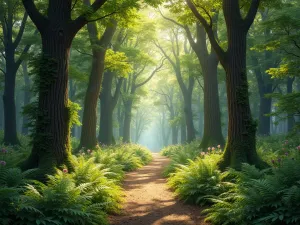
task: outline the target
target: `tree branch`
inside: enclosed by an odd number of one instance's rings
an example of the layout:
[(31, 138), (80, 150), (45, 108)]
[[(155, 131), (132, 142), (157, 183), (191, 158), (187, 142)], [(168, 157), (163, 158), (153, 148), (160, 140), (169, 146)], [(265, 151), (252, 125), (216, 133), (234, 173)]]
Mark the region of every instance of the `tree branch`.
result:
[(174, 69), (176, 68), (176, 65), (174, 61), (168, 56), (164, 50), (158, 43), (154, 42), (155, 46), (160, 49), (163, 54), (164, 55), (167, 60), (168, 58), (169, 63), (170, 62)]
[(118, 11), (113, 11), (115, 12), (110, 13), (96, 19), (91, 20), (87, 20), (87, 22), (93, 22), (101, 20), (110, 16), (114, 14), (118, 13)]
[(29, 16), (33, 22), (36, 26), (38, 30), (42, 33), (43, 30), (46, 26), (48, 22), (48, 19), (40, 13), (36, 7), (35, 3), (34, 5), (34, 0), (22, 0), (24, 6)]
[(258, 10), (260, 4), (260, 0), (252, 0), (251, 5), (246, 17), (245, 16), (244, 22), (246, 30), (247, 31), (248, 31), (252, 24), (254, 20)]
[(75, 34), (85, 25), (89, 22), (87, 18), (94, 13), (105, 4), (107, 0), (95, 0), (93, 4), (90, 5), (90, 10), (87, 11), (89, 12), (86, 12), (77, 17), (76, 19), (72, 21), (71, 25), (72, 29)]
[(139, 84), (137, 84), (136, 83), (135, 88), (138, 88), (144, 85), (151, 80), (152, 77), (163, 67), (164, 63), (164, 62), (166, 59), (164, 58), (159, 66), (154, 69), (154, 71), (152, 71), (151, 75), (144, 81)]
[(17, 48), (21, 40), (24, 33), (25, 28), (27, 19), (28, 19), (28, 14), (25, 12), (23, 17), (19, 31), (15, 40), (13, 44), (15, 50)]
[(81, 54), (93, 57), (93, 55), (89, 53), (83, 52), (81, 50), (77, 49), (74, 49)]
[(218, 43), (216, 37), (215, 37), (213, 28), (208, 23), (205, 19), (198, 11), (194, 4), (193, 4), (191, 0), (186, 0), (186, 2), (189, 8), (190, 8), (194, 15), (204, 27), (209, 38), (212, 46), (217, 54), (219, 59), (224, 66), (226, 59), (226, 53), (221, 47)]
[(0, 68), (0, 71), (4, 74), (2, 75), (6, 75), (6, 72), (4, 70)]

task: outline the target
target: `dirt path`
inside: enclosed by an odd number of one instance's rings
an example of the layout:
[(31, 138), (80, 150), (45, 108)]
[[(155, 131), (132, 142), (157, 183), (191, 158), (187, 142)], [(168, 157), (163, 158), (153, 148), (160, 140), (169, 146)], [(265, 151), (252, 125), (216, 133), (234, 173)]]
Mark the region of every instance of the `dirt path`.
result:
[(203, 217), (200, 216), (200, 208), (194, 206), (186, 205), (174, 198), (174, 194), (169, 190), (166, 184), (166, 180), (162, 178), (163, 167), (168, 164), (169, 160), (167, 158), (163, 157), (158, 154), (154, 154), (154, 160), (148, 165), (137, 171), (129, 173), (126, 177), (124, 184), (124, 186), (126, 197), (126, 202), (122, 214), (120, 215), (110, 217), (110, 224), (113, 225), (208, 225), (203, 221)]

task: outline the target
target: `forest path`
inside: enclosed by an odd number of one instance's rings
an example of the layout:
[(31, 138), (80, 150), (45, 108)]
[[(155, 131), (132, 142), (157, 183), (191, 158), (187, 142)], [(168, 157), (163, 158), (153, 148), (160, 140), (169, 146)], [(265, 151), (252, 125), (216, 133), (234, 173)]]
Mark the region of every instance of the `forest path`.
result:
[(166, 181), (162, 176), (163, 167), (169, 163), (169, 159), (154, 152), (154, 159), (150, 164), (136, 171), (128, 173), (126, 176), (123, 187), (126, 195), (126, 201), (121, 215), (110, 216), (109, 220), (111, 225), (208, 225), (204, 222), (204, 218), (200, 214), (201, 209), (195, 206), (187, 205), (180, 201), (176, 200), (173, 193), (167, 188)]

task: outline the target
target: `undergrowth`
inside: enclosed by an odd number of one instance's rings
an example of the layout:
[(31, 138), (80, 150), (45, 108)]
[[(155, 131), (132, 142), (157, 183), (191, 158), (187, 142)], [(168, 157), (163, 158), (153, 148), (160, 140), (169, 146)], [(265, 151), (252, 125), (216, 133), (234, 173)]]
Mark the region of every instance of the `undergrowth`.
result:
[(148, 163), (152, 160), (152, 155), (148, 150), (138, 145), (131, 144), (112, 146), (106, 146), (96, 150), (82, 149), (78, 154), (73, 156), (75, 168), (71, 174), (65, 167), (58, 171), (53, 175), (48, 175), (48, 179), (46, 183), (42, 183), (35, 180), (27, 179), (36, 170), (30, 170), (23, 172), (16, 166), (25, 158), (30, 154), (30, 147), (25, 137), (22, 146), (2, 146), (0, 154), (0, 223), (4, 225), (37, 225), (41, 224), (48, 225), (103, 225), (107, 224), (107, 213), (119, 213), (123, 202), (123, 192), (120, 185), (125, 173), (139, 168)]

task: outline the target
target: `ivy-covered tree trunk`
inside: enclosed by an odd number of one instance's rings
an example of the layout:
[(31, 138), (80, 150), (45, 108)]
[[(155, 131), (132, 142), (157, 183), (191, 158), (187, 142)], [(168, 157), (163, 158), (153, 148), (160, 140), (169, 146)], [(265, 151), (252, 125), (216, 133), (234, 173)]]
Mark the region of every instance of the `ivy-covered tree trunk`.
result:
[[(4, 125), (4, 118), (3, 120), (4, 116), (4, 112), (3, 107), (4, 109), (3, 104), (3, 99), (0, 99), (0, 130), (3, 130), (4, 128), (3, 123)], [(0, 91), (0, 96), (3, 96), (3, 91)]]
[[(31, 94), (30, 88), (31, 84), (30, 79), (28, 73), (27, 61), (23, 61), (22, 65), (24, 81), (25, 84), (24, 89), (24, 106), (30, 104)], [(27, 125), (29, 121), (28, 122), (28, 117), (25, 115), (23, 115), (22, 132), (24, 135), (28, 135), (28, 129)]]
[(268, 86), (264, 88), (268, 90), (264, 90), (263, 92), (264, 94), (260, 96), (259, 118), (258, 129), (258, 134), (261, 135), (267, 136), (270, 135), (271, 119), (271, 117), (267, 115), (271, 113), (272, 99), (270, 98), (265, 97), (266, 94), (271, 93), (272, 93), (272, 85), (266, 85)]
[(52, 27), (52, 29), (48, 29), (42, 33), (42, 58), (39, 63), (39, 80), (38, 84), (39, 92), (37, 107), (36, 122), (36, 126), (33, 138), (33, 146), (31, 154), (23, 168), (33, 168), (37, 167), (41, 169), (41, 176), (46, 173), (53, 173), (55, 168), (65, 165), (72, 170), (70, 140), (70, 112), (67, 88), (68, 80), (68, 72), (69, 56), (72, 36), (63, 33), (59, 30)]
[[(73, 80), (74, 79), (69, 79), (69, 97), (72, 102), (75, 102), (76, 88), (76, 86)], [(76, 126), (73, 125), (71, 129), (71, 136), (73, 137), (77, 137), (76, 134)]]
[[(288, 132), (293, 130), (292, 129), (294, 128), (295, 123), (295, 119), (293, 115), (294, 114), (288, 114), (287, 128)], [(293, 85), (295, 78), (295, 77), (292, 78), (288, 77), (287, 80), (287, 94), (291, 94), (293, 91)]]
[[(36, 113), (35, 120), (36, 123), (33, 135), (33, 146), (31, 154), (27, 160), (22, 165), (22, 169), (35, 168), (39, 168), (37, 178), (41, 179), (45, 179), (45, 174), (50, 174), (55, 172), (55, 168), (59, 168), (64, 165), (71, 171), (73, 168), (71, 157), (70, 138), (70, 119), (72, 113), (68, 97), (68, 74), (70, 47), (73, 39), (77, 32), (88, 22), (86, 13), (79, 16), (74, 20), (71, 19), (72, 5), (72, 0), (51, 0), (48, 5), (47, 12), (47, 17), (40, 13), (33, 0), (22, 0), (24, 6), (31, 19), (39, 31), (42, 38), (42, 55), (38, 67), (37, 81), (38, 95), (37, 107), (34, 112)], [(93, 13), (103, 5), (105, 1), (96, 0), (89, 9), (89, 13)]]
[(220, 165), (222, 169), (228, 166), (235, 168), (239, 168), (242, 163), (256, 164), (257, 159), (255, 135), (256, 129), (256, 125), (251, 116), (249, 100), (247, 76), (246, 73), (246, 32), (235, 27), (236, 28), (229, 27), (228, 30), (229, 44), (229, 48), (231, 51), (228, 55), (227, 61), (225, 69), (226, 73), (228, 108), (229, 121), (228, 128), (228, 139), (222, 163)]
[(116, 30), (116, 23), (114, 20), (112, 25), (108, 25), (100, 40), (97, 40), (98, 31), (97, 30), (96, 24), (88, 24), (88, 29), (91, 42), (94, 46), (93, 51), (93, 55), (92, 68), (89, 80), (88, 86), (85, 97), (84, 106), (82, 125), (82, 129), (80, 145), (79, 147), (91, 148), (95, 148), (97, 144), (96, 126), (97, 122), (97, 107), (98, 99), (100, 94), (100, 90), (102, 82), (102, 78), (104, 70), (104, 62), (107, 48), (111, 41), (114, 34)]

